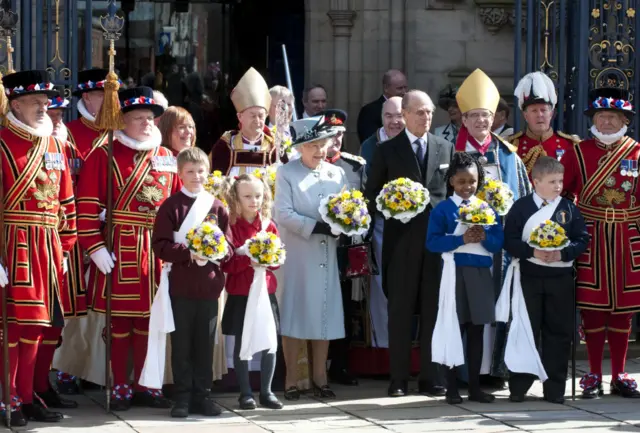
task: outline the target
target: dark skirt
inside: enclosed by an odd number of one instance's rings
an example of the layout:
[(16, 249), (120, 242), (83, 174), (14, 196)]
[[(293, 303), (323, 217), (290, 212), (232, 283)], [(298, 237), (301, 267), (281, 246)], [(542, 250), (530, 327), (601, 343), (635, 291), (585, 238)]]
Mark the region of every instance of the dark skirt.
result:
[(460, 324), (469, 323), (476, 325), (493, 323), (495, 320), (495, 295), (494, 284), (491, 273), (490, 268), (470, 267), (460, 267), (456, 266), (456, 308), (458, 319)]
[[(226, 301), (221, 323), (222, 333), (225, 335), (236, 336), (242, 334), (244, 319), (248, 298), (248, 296), (238, 295), (228, 295)], [(276, 327), (276, 332), (280, 335), (280, 324), (279, 311), (277, 301), (275, 294), (269, 294), (269, 299), (274, 316)]]

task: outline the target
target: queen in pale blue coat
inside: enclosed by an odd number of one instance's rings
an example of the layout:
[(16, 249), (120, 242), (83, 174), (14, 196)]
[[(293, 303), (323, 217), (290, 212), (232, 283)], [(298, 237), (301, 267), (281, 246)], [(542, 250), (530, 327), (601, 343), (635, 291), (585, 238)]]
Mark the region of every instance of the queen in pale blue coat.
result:
[(280, 323), (287, 373), (285, 387), (285, 399), (298, 400), (300, 393), (296, 386), (298, 348), (303, 340), (312, 340), (313, 364), (313, 388), (316, 396), (327, 398), (336, 396), (327, 385), (326, 364), (329, 340), (344, 338), (345, 334), (343, 309), (337, 258), (337, 238), (331, 234), (331, 229), (322, 219), (318, 209), (322, 199), (341, 190), (347, 182), (343, 169), (325, 161), (327, 149), (337, 131), (325, 123), (323, 117), (301, 119), (291, 124), (293, 143), (302, 156), (279, 168), (276, 179), (275, 220), (287, 253), (286, 261), (283, 267), (282, 292), (280, 302)]

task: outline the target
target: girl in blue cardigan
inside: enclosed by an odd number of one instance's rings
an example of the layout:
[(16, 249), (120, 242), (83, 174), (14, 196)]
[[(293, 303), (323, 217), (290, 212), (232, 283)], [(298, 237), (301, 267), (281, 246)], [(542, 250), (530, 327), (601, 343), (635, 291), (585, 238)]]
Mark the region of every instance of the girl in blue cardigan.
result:
[[(461, 334), (467, 333), (467, 354), (469, 374), (469, 400), (486, 403), (492, 402), (495, 396), (481, 392), (479, 380), (483, 354), (483, 337), (484, 325), (494, 322), (496, 295), (491, 270), (493, 263), (493, 255), (502, 249), (503, 241), (502, 225), (498, 222), (493, 226), (465, 225), (457, 223), (460, 206), (472, 203), (478, 200), (475, 196), (478, 186), (484, 184), (484, 172), (477, 160), (465, 152), (454, 153), (446, 178), (449, 198), (440, 203), (431, 211), (428, 228), (426, 246), (430, 251), (438, 253), (454, 253), (455, 271), (455, 295), (456, 309)], [(457, 368), (451, 368), (447, 374), (447, 390), (446, 399), (449, 404), (458, 404), (462, 402), (457, 386)]]

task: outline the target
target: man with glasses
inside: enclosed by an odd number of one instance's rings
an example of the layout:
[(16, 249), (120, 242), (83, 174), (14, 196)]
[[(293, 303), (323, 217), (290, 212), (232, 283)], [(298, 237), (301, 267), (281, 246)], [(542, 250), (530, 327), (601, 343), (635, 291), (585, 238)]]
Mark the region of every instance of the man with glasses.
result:
[[(458, 134), (455, 147), (456, 151), (469, 153), (478, 159), (485, 172), (485, 176), (499, 180), (507, 184), (513, 192), (515, 200), (532, 192), (525, 166), (518, 156), (514, 147), (495, 134), (491, 130), (500, 98), (499, 92), (492, 80), (480, 69), (476, 69), (463, 83), (455, 96), (462, 115), (462, 126)], [(487, 325), (485, 329), (483, 353), (482, 373), (491, 373), (492, 377), (481, 377), (482, 383), (499, 388), (504, 388), (504, 380), (508, 373), (503, 361), (504, 347), (506, 340), (506, 328), (504, 324), (497, 324), (495, 328)], [(493, 278), (495, 285), (496, 301), (501, 289), (503, 274), (508, 262), (501, 252), (494, 256)]]

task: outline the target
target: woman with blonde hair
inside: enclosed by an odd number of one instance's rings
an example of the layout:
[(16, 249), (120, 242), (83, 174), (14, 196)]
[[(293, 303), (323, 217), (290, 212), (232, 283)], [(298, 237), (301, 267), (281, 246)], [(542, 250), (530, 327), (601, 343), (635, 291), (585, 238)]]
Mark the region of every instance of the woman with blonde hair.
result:
[(191, 115), (188, 111), (181, 107), (171, 106), (165, 111), (160, 120), (158, 127), (162, 135), (162, 145), (170, 149), (176, 156), (183, 149), (195, 146), (196, 140), (196, 132), (195, 123)]

